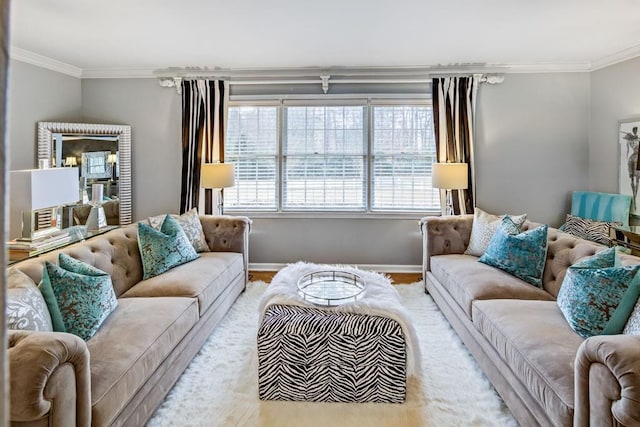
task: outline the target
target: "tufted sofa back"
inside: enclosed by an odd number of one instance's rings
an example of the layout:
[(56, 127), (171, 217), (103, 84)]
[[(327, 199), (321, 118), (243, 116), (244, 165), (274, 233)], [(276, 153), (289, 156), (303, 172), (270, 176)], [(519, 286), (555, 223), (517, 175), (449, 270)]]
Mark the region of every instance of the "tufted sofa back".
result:
[[(435, 255), (456, 254), (463, 254), (469, 243), (473, 222), (473, 214), (444, 217), (425, 217), (420, 220), (420, 227), (423, 234), (423, 266), (424, 274), (430, 270), (430, 257)], [(547, 255), (543, 277), (543, 287), (551, 295), (556, 298), (569, 266), (606, 248), (606, 246), (579, 238), (551, 227), (548, 230), (548, 246)], [(621, 259), (623, 265), (640, 264), (640, 257), (622, 254)], [(526, 221), (523, 226), (523, 231), (529, 230), (542, 224)]]
[[(550, 227), (548, 230), (548, 245), (547, 256), (543, 278), (543, 288), (556, 298), (565, 276), (568, 267), (585, 258), (593, 255), (598, 252), (607, 248), (606, 246), (586, 240), (578, 238), (572, 235)], [(634, 264), (640, 263), (640, 258), (622, 254), (621, 259), (623, 265)], [(526, 221), (523, 227), (523, 231), (531, 229), (541, 225), (542, 224)]]
[(80, 242), (29, 260), (22, 261), (13, 265), (28, 275), (37, 283), (42, 279), (42, 270), (45, 261), (57, 263), (58, 254), (62, 252), (82, 261), (92, 265), (110, 274), (116, 295), (120, 296), (134, 285), (142, 280), (143, 270), (137, 239), (137, 224), (131, 224), (111, 231), (83, 242)]

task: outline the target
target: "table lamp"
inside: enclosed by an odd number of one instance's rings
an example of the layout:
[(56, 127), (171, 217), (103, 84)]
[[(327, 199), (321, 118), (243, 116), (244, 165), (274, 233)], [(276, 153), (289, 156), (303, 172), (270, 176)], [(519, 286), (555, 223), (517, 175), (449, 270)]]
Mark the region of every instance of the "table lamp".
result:
[(201, 187), (207, 189), (218, 189), (218, 211), (221, 216), (223, 213), (223, 196), (222, 189), (232, 187), (235, 185), (235, 171), (234, 164), (230, 163), (207, 163), (202, 165), (201, 178)]
[(61, 228), (61, 224), (57, 223), (57, 210), (59, 206), (78, 203), (79, 197), (79, 187), (78, 168), (74, 167), (62, 168), (35, 169), (10, 171), (10, 208), (11, 232), (16, 234), (20, 230), (21, 238), (27, 240), (35, 240), (45, 237)]
[(66, 157), (64, 165), (67, 167), (70, 167), (77, 166), (77, 160), (75, 156), (70, 156)]
[(432, 184), (433, 188), (437, 188), (446, 191), (446, 203), (441, 207), (442, 211), (442, 215), (452, 215), (453, 211), (452, 190), (460, 190), (468, 188), (468, 163), (432, 163)]

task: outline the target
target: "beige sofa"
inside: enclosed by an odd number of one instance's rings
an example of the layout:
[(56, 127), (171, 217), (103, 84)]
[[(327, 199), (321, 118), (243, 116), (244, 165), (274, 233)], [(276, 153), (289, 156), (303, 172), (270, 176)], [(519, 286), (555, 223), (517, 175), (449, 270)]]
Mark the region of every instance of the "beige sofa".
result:
[[(143, 269), (137, 243), (137, 229), (135, 224), (117, 229), (90, 240), (69, 246), (61, 251), (110, 273), (119, 306), (109, 316), (95, 335), (86, 342), (74, 335), (54, 332), (9, 331), (10, 396), (11, 422), (13, 426), (142, 426), (152, 414), (210, 334), (245, 287), (247, 276), (249, 219), (245, 217), (222, 217), (200, 216), (201, 222), (211, 252), (202, 252), (200, 258), (174, 268), (154, 278), (142, 280)], [(14, 265), (38, 283), (41, 278), (43, 262), (57, 260), (57, 251)]]
[[(509, 274), (479, 262), (477, 257), (463, 254), (469, 241), (473, 222), (473, 215), (450, 217), (428, 217), (422, 219), (423, 243), (423, 265), (426, 288), (512, 412), (522, 426), (640, 426), (640, 336), (597, 336), (584, 340), (570, 328), (555, 301), (568, 266), (604, 248), (600, 245), (577, 238), (550, 227), (548, 233), (548, 251), (543, 280), (544, 289), (537, 288)], [(640, 263), (640, 258), (623, 255), (623, 264)], [(538, 225), (526, 222), (525, 229)]]

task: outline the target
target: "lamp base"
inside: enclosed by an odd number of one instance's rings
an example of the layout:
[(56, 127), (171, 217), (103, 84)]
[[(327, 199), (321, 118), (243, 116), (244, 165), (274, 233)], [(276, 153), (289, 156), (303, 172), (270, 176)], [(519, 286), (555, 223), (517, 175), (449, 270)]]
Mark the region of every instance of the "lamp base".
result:
[(99, 230), (107, 226), (106, 216), (104, 210), (104, 208), (100, 205), (94, 205), (91, 209), (86, 223), (87, 231), (94, 231)]

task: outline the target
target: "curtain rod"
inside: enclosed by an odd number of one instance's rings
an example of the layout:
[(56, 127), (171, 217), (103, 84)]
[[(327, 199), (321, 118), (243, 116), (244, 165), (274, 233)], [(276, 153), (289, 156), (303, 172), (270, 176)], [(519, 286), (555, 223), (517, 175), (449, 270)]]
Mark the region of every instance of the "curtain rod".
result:
[[(207, 76), (167, 77), (158, 77), (160, 86), (165, 87), (174, 87), (179, 94), (181, 94), (182, 80), (215, 79), (224, 80), (227, 85), (259, 85), (282, 84), (288, 85), (299, 84), (321, 84), (324, 94), (328, 93), (329, 84), (431, 84), (433, 78), (458, 76), (463, 73), (455, 75), (434, 75), (421, 78), (386, 78), (382, 77), (364, 78), (335, 78), (331, 81), (331, 75), (320, 75), (316, 78), (298, 79), (243, 79), (235, 80), (229, 77), (223, 77), (211, 75)], [(497, 84), (504, 82), (504, 75), (500, 74), (476, 74), (480, 83)]]

